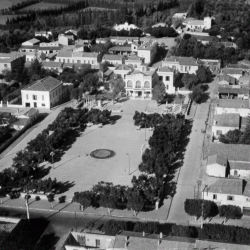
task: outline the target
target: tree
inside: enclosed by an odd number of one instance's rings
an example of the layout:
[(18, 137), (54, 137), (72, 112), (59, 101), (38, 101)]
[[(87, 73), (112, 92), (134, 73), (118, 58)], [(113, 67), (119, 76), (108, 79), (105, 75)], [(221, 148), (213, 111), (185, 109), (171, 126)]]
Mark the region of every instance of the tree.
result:
[(240, 143), (243, 144), (248, 144), (249, 146), (250, 142), (250, 114), (247, 119), (247, 124), (244, 132), (243, 133), (242, 138), (241, 136)]
[(192, 93), (189, 94), (190, 99), (195, 102), (198, 103), (200, 103), (202, 99), (204, 92), (201, 87), (201, 85), (196, 85), (198, 86), (194, 87)]
[(199, 66), (197, 71), (196, 72), (196, 76), (198, 77), (199, 81), (199, 82), (204, 83), (209, 80), (209, 74), (210, 76), (209, 71), (209, 69), (203, 66)]
[(160, 103), (162, 102), (164, 98), (166, 93), (165, 91), (165, 87), (164, 83), (160, 82), (159, 82), (154, 86), (153, 91), (153, 98), (158, 102), (156, 103)]
[(221, 142), (229, 144), (238, 144), (240, 141), (241, 137), (243, 134), (240, 130), (236, 129), (235, 130), (231, 130), (229, 131), (224, 135), (220, 135), (219, 140)]
[(240, 219), (242, 216), (241, 208), (237, 206), (231, 205), (223, 205), (219, 207), (219, 213), (220, 217), (225, 217), (224, 223), (225, 222), (227, 221), (225, 220), (232, 219)]
[(53, 208), (54, 194), (51, 193), (47, 195), (48, 201), (49, 203), (50, 201), (50, 206), (52, 210)]
[(143, 197), (141, 193), (141, 191), (134, 189), (129, 189), (127, 195), (128, 202), (127, 203), (127, 207), (128, 209), (132, 209), (134, 211), (134, 215), (136, 216), (138, 212), (142, 211), (142, 210), (144, 207), (144, 201)]
[(103, 232), (104, 230), (105, 234), (111, 235), (115, 235), (121, 231), (122, 230), (128, 230), (127, 222), (125, 221), (108, 220), (104, 225), (103, 228)]
[(198, 77), (194, 74), (191, 74), (185, 73), (182, 77), (181, 79), (183, 83), (186, 88), (191, 90), (192, 89), (197, 85), (199, 81)]
[(120, 78), (116, 79), (115, 79), (111, 81), (112, 89), (112, 99), (114, 100), (120, 93), (125, 91), (125, 85), (124, 81)]

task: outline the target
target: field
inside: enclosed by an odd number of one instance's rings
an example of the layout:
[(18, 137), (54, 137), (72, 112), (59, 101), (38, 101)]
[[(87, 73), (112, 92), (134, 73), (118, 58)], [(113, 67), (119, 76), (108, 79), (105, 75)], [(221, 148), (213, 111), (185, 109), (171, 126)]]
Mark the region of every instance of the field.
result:
[(68, 6), (64, 4), (60, 4), (48, 3), (41, 2), (33, 5), (31, 5), (26, 7), (20, 10), (20, 12), (25, 11), (30, 11), (28, 10), (34, 11), (48, 9), (54, 9), (63, 7)]

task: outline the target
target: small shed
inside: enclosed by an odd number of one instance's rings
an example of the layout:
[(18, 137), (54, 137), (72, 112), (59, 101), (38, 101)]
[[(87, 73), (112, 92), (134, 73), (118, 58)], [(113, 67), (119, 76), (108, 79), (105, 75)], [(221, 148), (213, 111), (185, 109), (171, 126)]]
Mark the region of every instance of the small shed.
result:
[(210, 176), (221, 177), (226, 177), (227, 173), (228, 164), (228, 160), (224, 157), (217, 154), (213, 155), (208, 156), (207, 161), (206, 174)]

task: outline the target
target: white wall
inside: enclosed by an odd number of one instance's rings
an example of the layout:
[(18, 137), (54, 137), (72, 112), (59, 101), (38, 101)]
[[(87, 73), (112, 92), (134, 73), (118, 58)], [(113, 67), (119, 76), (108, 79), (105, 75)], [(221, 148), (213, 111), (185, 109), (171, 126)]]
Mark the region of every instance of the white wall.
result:
[(74, 63), (89, 64), (94, 65), (98, 65), (97, 58), (95, 57), (96, 58), (90, 57), (59, 57), (57, 56), (55, 61), (58, 62)]
[(242, 108), (228, 108), (220, 107), (216, 106), (215, 109), (215, 115), (219, 114), (232, 113), (238, 113), (241, 115), (239, 116), (246, 117), (247, 117), (250, 112), (250, 109)]
[[(247, 197), (242, 195), (238, 195), (224, 194), (217, 193), (217, 200), (213, 199), (213, 194), (215, 193), (211, 193), (206, 191), (204, 193), (204, 199), (207, 200), (211, 200), (217, 203), (218, 201), (220, 204), (221, 205), (233, 205), (241, 207), (241, 208), (246, 207), (250, 207), (250, 199)], [(234, 198), (234, 200), (233, 201), (227, 200), (228, 195), (229, 196), (233, 196)]]
[(144, 62), (146, 63), (150, 63), (152, 59), (151, 58), (151, 51), (149, 50), (138, 50), (138, 57), (141, 57), (145, 59)]
[[(236, 169), (230, 169), (230, 175), (235, 177), (244, 178), (244, 177), (246, 178), (250, 178), (250, 170)], [(235, 171), (237, 171), (237, 173), (235, 176)]]
[(226, 167), (216, 163), (215, 164), (207, 165), (206, 170), (206, 174), (210, 176), (221, 177), (226, 177)]
[[(173, 94), (175, 93), (174, 80), (174, 73), (172, 72), (161, 72), (159, 71), (157, 72), (159, 76), (159, 81), (161, 81), (164, 83), (166, 90), (165, 88), (166, 93)], [(169, 80), (165, 80), (168, 79), (165, 77), (169, 77)], [(160, 80), (160, 77), (162, 77), (162, 80)]]

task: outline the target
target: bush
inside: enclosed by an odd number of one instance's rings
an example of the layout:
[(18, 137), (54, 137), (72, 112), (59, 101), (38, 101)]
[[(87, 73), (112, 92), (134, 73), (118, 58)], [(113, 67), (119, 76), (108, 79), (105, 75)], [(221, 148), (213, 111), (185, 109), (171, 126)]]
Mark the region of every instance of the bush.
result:
[(54, 194), (51, 193), (47, 195), (48, 200), (49, 202), (53, 202), (54, 200)]
[(223, 205), (219, 207), (219, 213), (220, 217), (225, 217), (227, 219), (240, 219), (242, 216), (241, 208), (237, 206), (231, 205)]
[(36, 196), (35, 199), (37, 201), (39, 201), (41, 199), (40, 196)]
[(141, 222), (136, 222), (134, 226), (134, 230), (133, 231), (137, 232), (141, 232), (145, 231), (143, 232), (153, 234), (158, 234), (160, 231), (160, 223), (158, 222), (149, 222), (145, 223)]
[(189, 96), (191, 100), (197, 103), (200, 103), (202, 99), (204, 91), (202, 90), (201, 85), (197, 85), (197, 86), (193, 88), (192, 93), (191, 92)]
[(61, 196), (58, 198), (59, 202), (60, 203), (65, 203), (66, 199), (66, 196)]
[(116, 235), (119, 231), (124, 230), (128, 230), (128, 225), (126, 221), (120, 221), (110, 220), (106, 222), (103, 227), (103, 232), (104, 230), (105, 234), (112, 235)]
[(25, 195), (24, 199), (26, 200), (27, 199), (28, 200), (32, 197), (29, 195)]
[(236, 144), (240, 143), (240, 140), (243, 133), (240, 130), (236, 129), (235, 130), (231, 130), (229, 131), (224, 135), (220, 135), (219, 137), (219, 141), (223, 143), (230, 144)]

